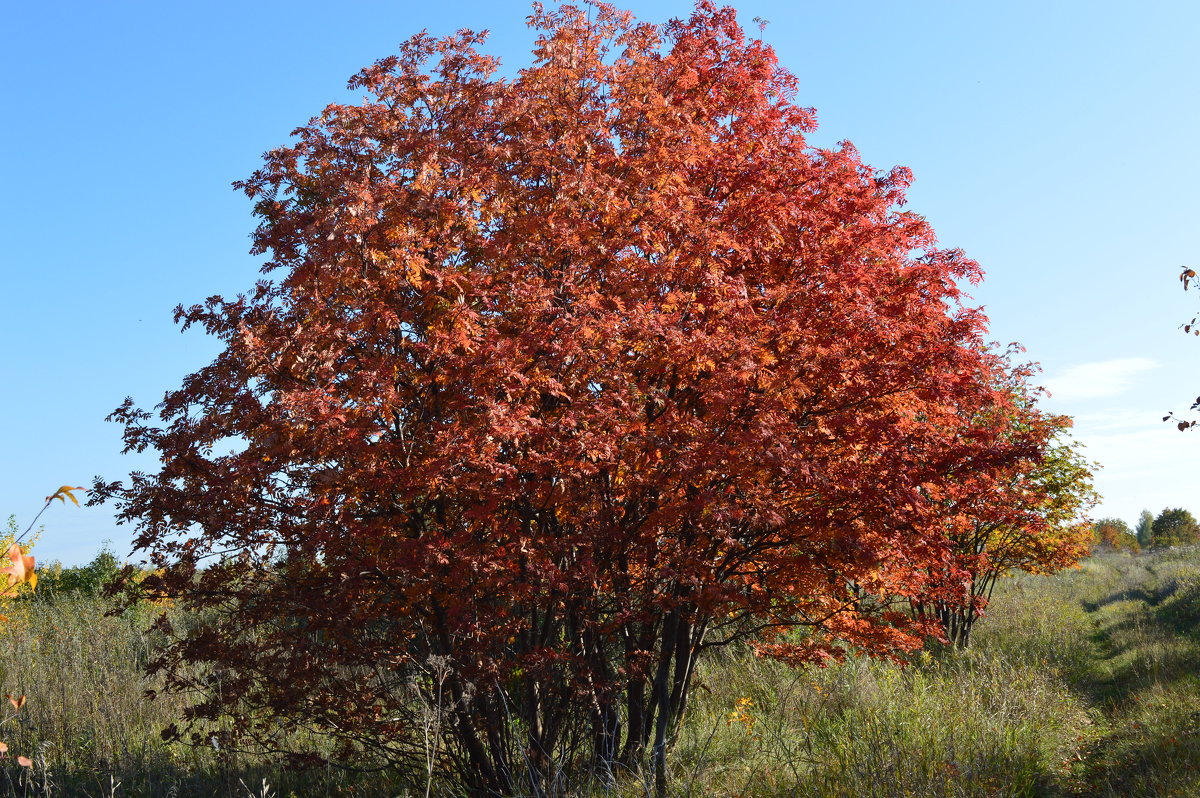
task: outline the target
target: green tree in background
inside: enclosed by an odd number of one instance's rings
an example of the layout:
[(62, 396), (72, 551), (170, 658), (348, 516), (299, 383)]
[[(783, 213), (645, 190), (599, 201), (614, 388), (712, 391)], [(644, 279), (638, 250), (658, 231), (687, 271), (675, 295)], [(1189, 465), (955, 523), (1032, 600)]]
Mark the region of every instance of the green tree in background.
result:
[(1163, 510), (1153, 522), (1152, 531), (1152, 545), (1156, 548), (1194, 544), (1200, 541), (1200, 525), (1189, 511), (1181, 508), (1172, 508)]
[(1152, 534), (1154, 519), (1153, 515), (1148, 509), (1144, 509), (1141, 514), (1136, 529), (1136, 534), (1139, 546), (1142, 548), (1149, 548), (1152, 544)]
[(60, 594), (71, 593), (94, 594), (101, 593), (122, 569), (122, 564), (111, 547), (111, 541), (104, 541), (97, 555), (87, 565), (64, 568), (61, 563), (56, 561), (42, 567), (40, 577), (41, 592), (45, 594)]

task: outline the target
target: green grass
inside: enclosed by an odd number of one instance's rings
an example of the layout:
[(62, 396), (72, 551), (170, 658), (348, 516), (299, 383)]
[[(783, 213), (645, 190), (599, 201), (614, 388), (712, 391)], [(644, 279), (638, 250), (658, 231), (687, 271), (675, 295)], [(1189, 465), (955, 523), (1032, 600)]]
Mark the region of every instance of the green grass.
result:
[[(907, 668), (861, 658), (829, 669), (796, 672), (745, 655), (707, 663), (700, 676), (707, 688), (676, 751), (676, 782), (680, 795), (796, 796), (887, 798), (906, 796), (1100, 798), (1200, 795), (1200, 551), (1177, 550), (1140, 556), (1108, 554), (1053, 577), (1019, 575), (1003, 584), (969, 651), (926, 653)], [(753, 724), (729, 720), (740, 698), (750, 698)]]
[(1138, 558), (1113, 559), (1109, 565), (1120, 575), (1114, 590), (1090, 600), (1098, 650), (1090, 681), (1084, 684), (1105, 716), (1104, 734), (1091, 742), (1079, 771), (1080, 795), (1140, 798), (1200, 795), (1200, 627), (1200, 551), (1174, 550)]
[[(743, 652), (726, 653), (701, 663), (693, 707), (670, 760), (675, 796), (923, 798), (1101, 798), (1200, 795), (1200, 551), (1175, 551), (1136, 556), (1109, 554), (1053, 577), (1019, 576), (1004, 582), (969, 651), (925, 651), (907, 667), (862, 658), (831, 667), (794, 670)], [(162, 742), (158, 731), (178, 718), (186, 701), (170, 695), (148, 702), (141, 667), (150, 655), (146, 616), (105, 617), (102, 600), (85, 595), (16, 603), (7, 612), (13, 619), (0, 636), (0, 691), (30, 697), (19, 715), (0, 729), (13, 754), (25, 754), (37, 761), (31, 775), (8, 760), (0, 766), (0, 795), (123, 796), (227, 796), (424, 795), (424, 783), (391, 774), (358, 774), (333, 769), (288, 774), (263, 757)], [(647, 795), (647, 786), (630, 776), (611, 789), (579, 784), (568, 794), (622, 798)], [(443, 780), (433, 794), (455, 794)]]
[[(708, 664), (700, 679), (713, 687), (695, 713), (678, 753), (677, 765), (695, 795), (900, 797), (905, 796), (1048, 796), (1069, 776), (1071, 761), (1097, 719), (1084, 695), (1066, 686), (1085, 669), (1095, 650), (1087, 615), (1076, 601), (1051, 602), (1042, 582), (1026, 579), (1009, 586), (988, 621), (981, 624), (975, 646), (967, 652), (945, 651), (923, 655), (908, 667), (860, 658), (834, 667), (793, 672), (776, 664), (746, 657)], [(758, 711), (752, 730), (726, 720), (739, 697), (749, 697)]]

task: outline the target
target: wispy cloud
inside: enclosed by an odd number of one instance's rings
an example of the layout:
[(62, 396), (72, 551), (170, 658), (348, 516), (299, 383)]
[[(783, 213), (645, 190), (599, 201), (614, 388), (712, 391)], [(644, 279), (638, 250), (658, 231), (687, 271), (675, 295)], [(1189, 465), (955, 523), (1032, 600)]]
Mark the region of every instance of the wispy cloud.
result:
[(1102, 466), (1095, 474), (1095, 486), (1104, 499), (1094, 513), (1094, 517), (1111, 516), (1123, 518), (1132, 525), (1141, 509), (1147, 508), (1156, 513), (1164, 507), (1186, 507), (1196, 513), (1200, 512), (1187, 480), (1190, 474), (1200, 473), (1200, 438), (1192, 432), (1180, 432), (1171, 424), (1162, 422), (1161, 414), (1150, 408), (1135, 409), (1119, 408), (1076, 416), (1072, 436), (1086, 445), (1083, 454), (1088, 460), (1096, 461)]
[(1108, 360), (1074, 366), (1044, 381), (1044, 385), (1055, 399), (1086, 399), (1115, 396), (1124, 392), (1132, 386), (1137, 375), (1155, 368), (1160, 364), (1151, 359), (1134, 357)]

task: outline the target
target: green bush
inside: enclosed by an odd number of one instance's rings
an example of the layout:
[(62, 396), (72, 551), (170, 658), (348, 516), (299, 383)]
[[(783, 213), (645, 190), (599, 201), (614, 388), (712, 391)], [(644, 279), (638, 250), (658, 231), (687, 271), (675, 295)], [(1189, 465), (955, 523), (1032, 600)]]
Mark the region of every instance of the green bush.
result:
[(111, 541), (105, 541), (97, 555), (87, 565), (65, 568), (57, 561), (45, 565), (40, 568), (38, 589), (39, 593), (52, 595), (71, 594), (95, 595), (103, 592), (106, 586), (115, 579), (122, 569), (122, 564), (111, 548)]

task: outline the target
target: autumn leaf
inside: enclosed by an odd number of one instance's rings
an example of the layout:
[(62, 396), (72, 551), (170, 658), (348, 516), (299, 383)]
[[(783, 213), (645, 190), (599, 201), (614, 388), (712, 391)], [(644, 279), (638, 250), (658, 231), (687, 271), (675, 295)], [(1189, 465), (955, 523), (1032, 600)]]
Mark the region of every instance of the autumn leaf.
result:
[(19, 544), (13, 543), (9, 550), (8, 555), (12, 563), (5, 567), (0, 567), (0, 573), (8, 573), (9, 585), (28, 583), (31, 589), (35, 589), (38, 579), (35, 569), (35, 558), (31, 555), (23, 555)]
[(47, 505), (56, 499), (65, 504), (67, 498), (78, 507), (80, 503), (71, 491), (82, 490), (86, 492), (86, 487), (63, 485), (50, 495), (45, 498)]
[(22, 695), (15, 697), (8, 693), (6, 696), (15, 709), (19, 711), (26, 704), (26, 696)]
[(33, 762), (26, 756), (21, 755), (16, 758), (18, 765), (28, 768), (33, 768)]

